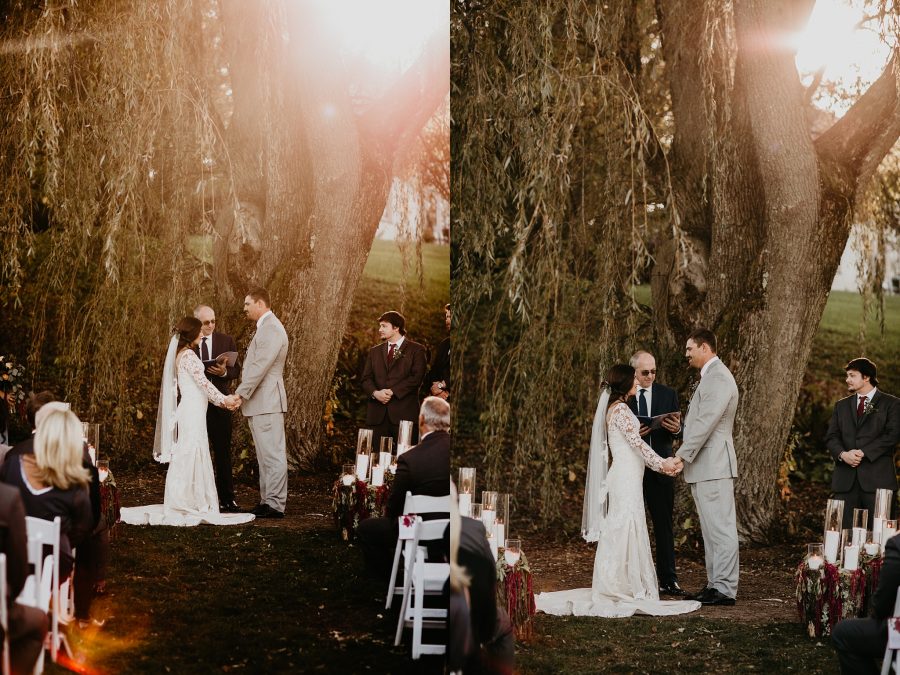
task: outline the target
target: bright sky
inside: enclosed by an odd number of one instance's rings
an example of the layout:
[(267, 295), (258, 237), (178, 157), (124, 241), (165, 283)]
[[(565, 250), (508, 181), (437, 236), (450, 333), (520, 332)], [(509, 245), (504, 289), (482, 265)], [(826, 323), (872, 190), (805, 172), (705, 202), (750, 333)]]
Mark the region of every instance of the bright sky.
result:
[[(864, 28), (856, 27), (866, 14), (864, 3), (859, 0), (818, 0), (806, 27), (790, 39), (792, 46), (797, 49), (796, 62), (804, 83), (809, 85), (814, 74), (820, 67), (825, 66), (824, 81), (833, 83), (845, 91), (853, 91), (858, 83), (865, 88), (880, 75), (890, 55), (890, 49), (882, 40), (878, 32), (877, 22), (868, 22)], [(853, 102), (825, 94), (816, 102), (840, 117)]]
[(329, 0), (316, 0), (322, 19), (322, 30), (333, 34), (342, 44), (346, 52), (360, 55), (373, 64), (390, 71), (402, 71), (414, 62), (428, 38), (439, 28), (449, 32), (449, 3), (444, 0)]

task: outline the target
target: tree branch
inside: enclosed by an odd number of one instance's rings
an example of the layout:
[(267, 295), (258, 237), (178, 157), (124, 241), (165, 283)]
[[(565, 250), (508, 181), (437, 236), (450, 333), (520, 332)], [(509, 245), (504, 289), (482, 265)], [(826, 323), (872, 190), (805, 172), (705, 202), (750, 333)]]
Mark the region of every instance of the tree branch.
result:
[(448, 33), (449, 22), (446, 29), (440, 28), (430, 38), (418, 60), (396, 81), (380, 99), (374, 102), (363, 114), (360, 127), (368, 134), (379, 140), (389, 148), (396, 148), (406, 140), (406, 136), (417, 134), (442, 102), (449, 91), (450, 54)]
[(847, 178), (853, 182), (851, 189), (855, 191), (867, 182), (885, 156), (900, 136), (900, 93), (898, 89), (897, 72), (898, 63), (896, 53), (879, 77), (841, 119), (818, 138), (814, 143), (820, 161), (837, 165), (847, 172)]

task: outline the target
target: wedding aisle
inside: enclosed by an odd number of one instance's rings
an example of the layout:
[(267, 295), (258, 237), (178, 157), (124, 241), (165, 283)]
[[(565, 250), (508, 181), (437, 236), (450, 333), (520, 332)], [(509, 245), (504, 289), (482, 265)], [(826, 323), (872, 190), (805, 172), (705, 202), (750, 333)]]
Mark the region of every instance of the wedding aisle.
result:
[[(337, 538), (332, 517), (330, 487), (334, 477), (330, 475), (290, 477), (288, 512), (283, 520), (260, 519), (246, 526), (181, 528), (118, 526), (118, 538), (113, 543), (106, 595), (98, 599), (96, 616), (109, 619), (102, 629), (74, 633), (70, 641), (78, 658), (93, 672), (116, 673), (238, 673), (334, 672), (395, 672), (412, 670), (407, 648), (393, 648), (394, 615), (383, 611), (384, 588), (372, 586), (363, 573), (359, 552)], [(164, 472), (151, 467), (136, 474), (117, 472), (123, 506), (145, 503), (162, 495)], [(244, 507), (254, 506), (259, 493), (252, 486), (237, 484), (237, 501)], [(66, 672), (55, 665), (47, 672)]]

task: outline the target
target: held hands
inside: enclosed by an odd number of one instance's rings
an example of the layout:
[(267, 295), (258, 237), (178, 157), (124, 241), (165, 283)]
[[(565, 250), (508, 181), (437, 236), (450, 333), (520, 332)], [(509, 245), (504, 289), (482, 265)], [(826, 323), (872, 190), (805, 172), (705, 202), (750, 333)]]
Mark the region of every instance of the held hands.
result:
[(679, 474), (683, 469), (684, 464), (682, 459), (678, 457), (671, 457), (664, 460), (662, 464), (662, 472), (673, 477)]
[(223, 407), (229, 410), (234, 411), (240, 407), (242, 402), (242, 398), (237, 394), (233, 394), (225, 397), (223, 404)]
[(391, 399), (393, 395), (392, 390), (388, 389), (376, 390), (378, 391), (373, 392), (373, 397), (381, 403), (386, 405)]
[(854, 450), (845, 451), (841, 456), (841, 460), (852, 467), (857, 467), (861, 462), (865, 454), (859, 449), (852, 449)]

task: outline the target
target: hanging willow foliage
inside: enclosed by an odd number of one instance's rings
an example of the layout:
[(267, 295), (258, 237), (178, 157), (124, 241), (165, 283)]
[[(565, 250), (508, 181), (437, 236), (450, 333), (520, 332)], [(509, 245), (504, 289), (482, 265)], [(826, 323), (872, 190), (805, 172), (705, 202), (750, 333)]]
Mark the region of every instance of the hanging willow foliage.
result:
[[(210, 3), (166, 0), (150, 3), (46, 3), (40, 12), (21, 11), (8, 16), (2, 31), (0, 157), (5, 178), (1, 182), (0, 288), (7, 307), (27, 316), (32, 331), (28, 359), (34, 373), (43, 360), (53, 360), (65, 374), (65, 391), (75, 408), (90, 417), (102, 413), (115, 437), (126, 438), (133, 429), (136, 396), (129, 375), (154, 362), (174, 320), (185, 312), (186, 290), (204, 285), (209, 213), (205, 201), (212, 199), (209, 168), (218, 150), (204, 87), (198, 84), (205, 76), (197, 45), (204, 30), (202, 12)], [(48, 346), (59, 345), (53, 354), (44, 353)]]
[(633, 62), (641, 41), (655, 38), (637, 30), (639, 8), (633, 3), (596, 4), (572, 0), (563, 2), (453, 4), (452, 63), (453, 292), (457, 318), (454, 331), (455, 366), (478, 364), (478, 372), (465, 372), (464, 390), (476, 393), (488, 482), (532, 499), (539, 494), (544, 518), (555, 517), (560, 503), (560, 483), (569, 459), (561, 448), (569, 443), (585, 448), (603, 371), (635, 347), (634, 332), (647, 321), (632, 296), (632, 286), (640, 281), (650, 259), (646, 242), (662, 228), (681, 236), (670, 215), (664, 221), (654, 215), (671, 205), (660, 129), (640, 95)]

